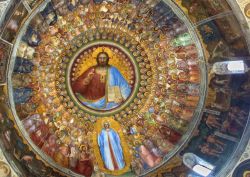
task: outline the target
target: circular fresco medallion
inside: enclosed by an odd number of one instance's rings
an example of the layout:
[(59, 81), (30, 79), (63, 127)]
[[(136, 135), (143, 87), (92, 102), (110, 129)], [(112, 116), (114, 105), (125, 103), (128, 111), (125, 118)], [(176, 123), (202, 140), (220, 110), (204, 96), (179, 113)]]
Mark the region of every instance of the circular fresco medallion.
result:
[(66, 85), (69, 85), (68, 91), (72, 98), (78, 104), (81, 109), (90, 113), (103, 116), (119, 110), (123, 110), (135, 97), (138, 92), (138, 89), (140, 85), (140, 72), (138, 63), (131, 52), (127, 48), (123, 47), (119, 44), (110, 42), (98, 41), (85, 46), (78, 51), (68, 65), (68, 76), (67, 76), (69, 83)]
[[(117, 1), (101, 3), (97, 2), (89, 2), (67, 5), (53, 0), (53, 4), (45, 2), (31, 14), (19, 35), (20, 41), (15, 44), (14, 56), (9, 69), (9, 92), (12, 110), (21, 135), (28, 141), (30, 146), (44, 161), (63, 173), (72, 176), (82, 175), (86, 176), (106, 174), (117, 175), (145, 175), (162, 165), (176, 153), (187, 142), (199, 119), (205, 94), (206, 79), (204, 62), (200, 62), (202, 58), (202, 53), (199, 49), (200, 45), (194, 32), (189, 28), (190, 24), (178, 7), (175, 13), (169, 5), (162, 1), (153, 2), (125, 1), (121, 3)], [(171, 6), (175, 5), (169, 2)]]

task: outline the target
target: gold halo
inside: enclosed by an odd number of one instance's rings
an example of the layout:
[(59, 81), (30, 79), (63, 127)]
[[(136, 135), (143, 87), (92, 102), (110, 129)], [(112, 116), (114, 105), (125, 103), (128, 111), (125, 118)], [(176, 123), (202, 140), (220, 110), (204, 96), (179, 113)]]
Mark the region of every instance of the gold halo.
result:
[(110, 127), (111, 126), (111, 122), (109, 120), (105, 120), (105, 118), (102, 122), (102, 124), (103, 128), (105, 123), (109, 123)]
[(245, 7), (244, 11), (246, 16), (246, 17), (250, 18), (250, 3), (248, 3)]
[(85, 150), (86, 151), (87, 150), (87, 146), (85, 145), (80, 145), (79, 150), (81, 151)]
[(99, 48), (95, 49), (92, 55), (92, 57), (96, 59), (98, 54), (102, 52), (106, 52), (111, 60), (113, 56), (113, 54), (112, 50), (107, 47), (97, 47)]
[(246, 15), (249, 19), (250, 17), (250, 10), (249, 8), (246, 12)]
[(243, 175), (243, 177), (247, 177), (247, 175), (250, 175), (250, 171), (245, 171)]

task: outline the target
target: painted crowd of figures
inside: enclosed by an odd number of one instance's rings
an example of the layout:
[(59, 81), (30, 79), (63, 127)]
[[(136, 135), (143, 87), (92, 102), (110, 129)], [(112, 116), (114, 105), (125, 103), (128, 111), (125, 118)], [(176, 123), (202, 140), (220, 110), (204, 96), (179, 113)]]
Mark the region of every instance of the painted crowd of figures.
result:
[[(140, 116), (134, 126), (128, 127), (127, 134), (134, 137), (140, 136), (144, 134), (148, 134), (147, 131), (156, 131), (155, 135), (151, 137), (147, 137), (142, 141), (138, 141), (134, 146), (135, 150), (132, 168), (139, 174), (146, 170), (156, 166), (162, 162), (166, 154), (170, 152), (179, 141), (186, 130), (188, 123), (192, 121), (193, 114), (196, 106), (199, 100), (199, 89), (200, 75), (197, 50), (194, 45), (191, 37), (183, 23), (176, 17), (169, 7), (160, 2), (153, 9), (152, 21), (157, 24), (162, 31), (170, 34), (171, 38), (171, 46), (176, 49), (172, 55), (166, 52), (165, 57), (169, 59), (167, 64), (162, 64), (166, 61), (159, 61), (160, 81), (157, 90), (156, 97), (154, 104), (145, 114)], [(67, 129), (57, 132), (61, 135), (55, 135), (51, 133), (49, 125), (45, 123), (44, 118), (53, 121), (53, 118), (48, 115), (34, 114), (29, 113), (40, 109), (37, 98), (33, 95), (42, 89), (35, 78), (38, 77), (39, 65), (43, 65), (42, 61), (38, 63), (32, 59), (38, 57), (34, 49), (41, 44), (42, 36), (38, 33), (45, 31), (49, 26), (49, 31), (57, 33), (56, 24), (60, 15), (63, 15), (65, 11), (70, 11), (74, 10), (73, 6), (69, 6), (65, 9), (65, 3), (53, 1), (40, 13), (45, 20), (39, 25), (29, 25), (18, 50), (12, 79), (14, 88), (13, 91), (17, 110), (25, 128), (33, 142), (48, 155), (53, 158), (55, 162), (76, 172), (88, 176), (92, 175), (93, 165), (91, 154), (89, 154), (89, 148), (88, 144), (78, 147), (74, 145), (60, 144), (57, 138), (58, 136), (65, 140), (69, 137)], [(72, 89), (79, 93), (86, 98), (96, 99), (96, 95), (87, 92), (88, 88), (80, 86), (76, 82)], [(122, 96), (125, 100), (129, 95), (131, 91), (125, 81), (121, 84)], [(119, 163), (114, 163), (110, 166), (106, 164), (106, 168), (112, 170), (122, 169), (124, 166), (123, 161), (118, 160)], [(103, 108), (103, 102), (92, 103), (82, 102), (86, 105), (92, 108)], [(162, 97), (166, 98), (165, 102), (169, 107), (168, 113), (164, 113), (164, 107), (160, 106), (163, 102)], [(168, 43), (168, 39), (160, 41), (160, 48), (164, 49)], [(159, 23), (158, 18), (163, 17), (169, 20), (164, 22)], [(38, 17), (34, 17), (34, 24), (40, 22)], [(117, 106), (115, 105), (107, 105), (106, 110)], [(53, 78), (53, 74), (48, 73), (47, 79)], [(119, 75), (117, 70), (113, 69), (114, 76)], [(142, 4), (138, 2), (132, 2), (139, 7)], [(46, 104), (52, 97), (42, 101)], [(104, 163), (106, 158), (104, 152), (102, 155)], [(85, 78), (80, 75), (79, 83)], [(132, 23), (129, 28), (133, 29), (135, 28)], [(145, 129), (138, 128), (146, 124)], [(154, 128), (153, 124), (157, 125), (157, 129)], [(116, 80), (121, 81), (122, 76)], [(113, 153), (119, 154), (120, 150)], [(62, 109), (58, 107), (54, 111)], [(47, 47), (48, 52), (52, 49)], [(173, 93), (177, 91), (177, 96)], [(116, 159), (121, 159), (118, 155)], [(46, 93), (50, 90), (44, 90)]]
[[(139, 116), (137, 120), (127, 127), (125, 135), (133, 137), (144, 134), (150, 135), (146, 132), (153, 132), (151, 137), (147, 135), (144, 140), (136, 142), (134, 146), (134, 155), (131, 167), (136, 174), (140, 174), (162, 162), (166, 154), (171, 151), (180, 140), (188, 125), (192, 120), (195, 110), (200, 98), (200, 73), (197, 49), (192, 43), (192, 39), (185, 26), (174, 14), (169, 7), (161, 2), (153, 8), (152, 19), (164, 33), (168, 33), (171, 37), (171, 45), (175, 51), (173, 55), (165, 53), (169, 65), (164, 66), (159, 60), (159, 81), (153, 106), (144, 114)], [(80, 5), (88, 6), (89, 0), (62, 1), (52, 0), (40, 14), (34, 17), (21, 41), (18, 50), (12, 77), (13, 93), (16, 109), (21, 120), (32, 141), (58, 164), (84, 176), (92, 176), (94, 169), (93, 159), (88, 143), (79, 146), (71, 145), (67, 138), (69, 133), (65, 127), (55, 135), (50, 129), (48, 120), (52, 122), (57, 118), (44, 115), (43, 108), (38, 103), (49, 104), (54, 95), (48, 95), (48, 100), (38, 100), (34, 96), (39, 90), (50, 94), (50, 90), (43, 90), (37, 81), (39, 69), (39, 65), (45, 65), (49, 63), (37, 62), (32, 59), (37, 57), (36, 48), (42, 43), (42, 33), (48, 31), (52, 33), (58, 30), (55, 25), (60, 17), (75, 10)], [(231, 76), (220, 76), (213, 74), (209, 75), (208, 93), (205, 108), (201, 122), (194, 136), (188, 145), (178, 156), (184, 158), (184, 154), (191, 153), (215, 167), (212, 174), (218, 173), (240, 142), (248, 117), (249, 103), (249, 73), (243, 75)], [(240, 59), (249, 56), (246, 43), (235, 17), (231, 16), (208, 21), (197, 26), (209, 54), (207, 62), (211, 66), (214, 62)], [(37, 176), (59, 176), (53, 170), (44, 166), (41, 161), (36, 160), (34, 154), (30, 152), (19, 136), (14, 131), (13, 124), (5, 114), (0, 114), (0, 127), (3, 144), (6, 151), (15, 162), (24, 162), (24, 168), (20, 165), (22, 172), (28, 175), (33, 174)], [(118, 170), (124, 168), (123, 151), (119, 142), (119, 136), (116, 131), (111, 131), (108, 137), (105, 126), (98, 135), (99, 147), (105, 167), (110, 170)], [(187, 9), (190, 19), (196, 23), (209, 17), (231, 9), (225, 1), (189, 0), (181, 3)], [(13, 42), (23, 19), (28, 13), (23, 4), (17, 3), (16, 11), (7, 24), (2, 36), (9, 42)], [(175, 167), (169, 172), (163, 172), (162, 176), (200, 176), (190, 164), (183, 164)], [(0, 46), (0, 60), (6, 57), (1, 52), (9, 50)], [(110, 140), (111, 145), (102, 142), (109, 137), (112, 137), (118, 141)], [(54, 73), (47, 71), (47, 81), (54, 77)], [(159, 47), (165, 47), (169, 41), (162, 40)], [(59, 139), (68, 140), (70, 145), (61, 144)], [(131, 4), (141, 7), (140, 1), (134, 0)], [(92, 5), (101, 4), (103, 0), (94, 0)], [(63, 108), (59, 106), (52, 111), (58, 112)], [(107, 161), (105, 150), (111, 153)], [(131, 22), (130, 29), (134, 29), (135, 25)], [(111, 147), (117, 148), (115, 152), (110, 151)], [(62, 33), (70, 40), (72, 36)], [(66, 126), (70, 120), (63, 120)], [(87, 135), (86, 131), (77, 133)], [(155, 130), (153, 125), (159, 125)], [(82, 142), (89, 141), (83, 138)], [(51, 50), (48, 45), (47, 51)], [(164, 89), (167, 84), (167, 89)]]

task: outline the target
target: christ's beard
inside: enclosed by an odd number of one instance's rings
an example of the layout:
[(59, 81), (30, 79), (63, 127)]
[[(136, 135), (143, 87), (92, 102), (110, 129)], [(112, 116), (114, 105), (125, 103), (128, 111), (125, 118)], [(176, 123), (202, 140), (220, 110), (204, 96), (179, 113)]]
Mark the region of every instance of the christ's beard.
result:
[(108, 65), (109, 64), (105, 62), (101, 63), (103, 62), (99, 62), (98, 65), (99, 66), (100, 66), (104, 67)]

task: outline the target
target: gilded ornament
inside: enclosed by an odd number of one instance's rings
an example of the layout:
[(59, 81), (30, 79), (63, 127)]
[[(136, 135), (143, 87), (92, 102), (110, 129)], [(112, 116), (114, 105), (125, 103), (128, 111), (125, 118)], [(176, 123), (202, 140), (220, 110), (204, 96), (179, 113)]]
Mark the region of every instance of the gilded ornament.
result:
[(128, 41), (126, 44), (125, 42), (125, 47), (129, 48), (130, 44)]
[(244, 10), (246, 17), (250, 18), (250, 3), (249, 3), (245, 6)]

